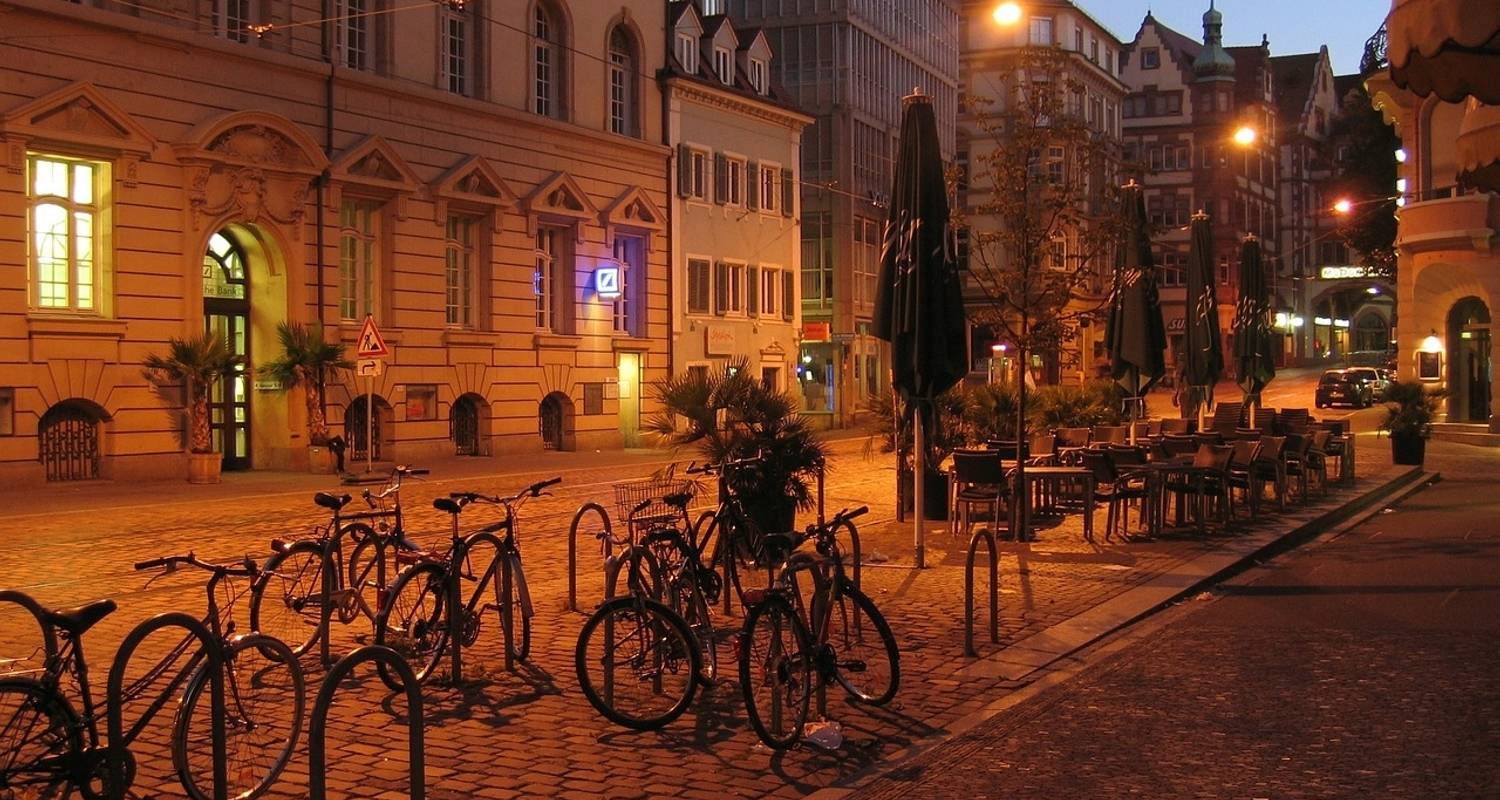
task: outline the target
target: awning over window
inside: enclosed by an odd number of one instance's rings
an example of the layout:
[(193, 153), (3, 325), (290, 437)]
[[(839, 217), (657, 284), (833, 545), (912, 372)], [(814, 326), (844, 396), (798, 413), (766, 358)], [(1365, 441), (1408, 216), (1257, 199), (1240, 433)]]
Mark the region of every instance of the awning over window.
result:
[(1500, 105), (1487, 105), (1470, 98), (1465, 116), (1455, 143), (1459, 168), (1459, 181), (1465, 185), (1483, 190), (1500, 192)]
[(1449, 102), (1458, 102), (1470, 96), (1494, 105), (1500, 105), (1500, 3), (1495, 0), (1394, 0), (1386, 23), (1388, 38), (1387, 56), (1393, 80), (1397, 85), (1423, 97), (1434, 94)]

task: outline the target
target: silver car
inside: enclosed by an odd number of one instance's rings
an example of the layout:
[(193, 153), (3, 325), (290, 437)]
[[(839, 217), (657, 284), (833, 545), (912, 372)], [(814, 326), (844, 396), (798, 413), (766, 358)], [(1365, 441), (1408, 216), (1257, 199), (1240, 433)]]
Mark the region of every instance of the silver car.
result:
[(1346, 371), (1349, 378), (1369, 387), (1371, 400), (1375, 402), (1383, 402), (1390, 380), (1378, 370), (1372, 367), (1350, 367)]

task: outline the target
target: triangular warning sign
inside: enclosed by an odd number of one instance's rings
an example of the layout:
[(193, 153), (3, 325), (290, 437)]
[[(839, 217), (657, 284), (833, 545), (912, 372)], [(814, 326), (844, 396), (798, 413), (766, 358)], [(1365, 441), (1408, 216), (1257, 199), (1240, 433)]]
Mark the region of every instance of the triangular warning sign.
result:
[(360, 358), (377, 358), (389, 356), (390, 352), (389, 348), (375, 323), (372, 315), (367, 315), (365, 319), (357, 341), (356, 355)]

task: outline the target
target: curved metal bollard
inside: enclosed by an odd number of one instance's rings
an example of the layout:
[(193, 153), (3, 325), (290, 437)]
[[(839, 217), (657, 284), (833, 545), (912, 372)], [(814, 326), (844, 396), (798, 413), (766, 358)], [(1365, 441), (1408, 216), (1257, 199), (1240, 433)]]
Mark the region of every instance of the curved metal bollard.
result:
[[(225, 800), (227, 793), (226, 721), (223, 653), (219, 642), (203, 622), (183, 612), (168, 612), (152, 617), (134, 628), (127, 636), (117, 651), (109, 673), (107, 685), (107, 717), (108, 739), (106, 755), (109, 779), (106, 797), (123, 800), (129, 788), (126, 778), (127, 738), (123, 730), (123, 708), (125, 669), (138, 646), (148, 637), (159, 630), (170, 627), (182, 628), (203, 643), (204, 662), (197, 668), (210, 670), (210, 688), (213, 766), (213, 797), (217, 800)], [(159, 702), (135, 725), (130, 739), (143, 728), (161, 707)]]
[(583, 504), (574, 515), (570, 528), (568, 538), (568, 591), (567, 610), (579, 611), (577, 604), (577, 543), (579, 530), (586, 516), (592, 512), (598, 515), (602, 523), (601, 531), (607, 535), (604, 541), (604, 557), (609, 557), (612, 539), (612, 526), (607, 512), (602, 505), (593, 502)]
[(420, 686), (407, 662), (391, 648), (381, 645), (367, 645), (352, 652), (338, 661), (327, 673), (314, 703), (309, 730), (309, 797), (313, 800), (326, 800), (326, 727), (328, 711), (339, 685), (357, 665), (367, 661), (379, 661), (384, 666), (395, 670), (403, 683), (408, 704), (409, 756), (409, 797), (413, 800), (425, 800), (425, 774), (423, 722), (423, 704)]
[(51, 664), (53, 659), (57, 656), (57, 642), (54, 628), (45, 621), (47, 611), (30, 596), (20, 591), (8, 590), (0, 592), (0, 603), (9, 602), (20, 606), (32, 616), (36, 622), (42, 637), (44, 658), (47, 664)]
[(982, 541), (987, 546), (989, 557), (989, 589), (990, 641), (998, 644), (998, 552), (993, 532), (982, 528), (972, 536), (968, 549), (965, 570), (965, 656), (977, 657), (977, 652), (974, 646), (974, 568), (979, 545)]

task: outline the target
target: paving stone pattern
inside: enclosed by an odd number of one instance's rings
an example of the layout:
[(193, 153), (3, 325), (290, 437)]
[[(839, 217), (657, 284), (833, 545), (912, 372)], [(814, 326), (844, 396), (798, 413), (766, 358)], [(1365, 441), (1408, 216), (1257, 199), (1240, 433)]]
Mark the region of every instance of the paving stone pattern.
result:
[[(900, 694), (887, 709), (856, 708), (830, 692), (829, 714), (844, 727), (846, 745), (833, 753), (807, 749), (775, 754), (756, 744), (733, 684), (720, 684), (674, 725), (657, 733), (636, 733), (614, 727), (596, 714), (577, 688), (572, 657), (583, 615), (565, 611), (566, 531), (573, 509), (586, 500), (611, 501), (610, 481), (648, 474), (661, 458), (613, 459), (607, 466), (569, 470), (556, 495), (526, 506), (521, 529), (527, 576), (536, 605), (531, 662), (508, 674), (501, 667), (499, 627), (492, 614), (466, 659), (467, 677), (480, 679), (460, 690), (434, 685), (425, 690), (427, 779), (430, 797), (788, 797), (806, 794), (851, 778), (907, 743), (941, 733), (947, 725), (992, 701), (1015, 685), (962, 678), (962, 617), (963, 547), (936, 525), (929, 539), (930, 570), (910, 570), (911, 526), (892, 521), (894, 475), (885, 458), (865, 459), (862, 440), (837, 445), (828, 485), (828, 507), (869, 503), (874, 511), (861, 526), (865, 551), (887, 559), (864, 570), (864, 586), (887, 616), (900, 642), (903, 678)], [(220, 490), (213, 500), (202, 500), (186, 485), (148, 485), (133, 495), (115, 486), (113, 501), (59, 501), (59, 493), (6, 497), (12, 533), (0, 556), (0, 585), (27, 591), (53, 607), (110, 595), (122, 607), (86, 637), (98, 697), (115, 648), (131, 626), (161, 611), (203, 609), (200, 573), (180, 573), (150, 582), (130, 567), (137, 560), (193, 549), (205, 559), (235, 560), (247, 552), (264, 557), (272, 537), (296, 538), (327, 517), (310, 503), (306, 475), (301, 482), (248, 481), (251, 491)], [(990, 654), (1166, 572), (1215, 546), (1217, 539), (1169, 538), (1147, 543), (1087, 546), (1076, 517), (1028, 544), (1003, 543), (1001, 645), (981, 644), (981, 655)], [(329, 724), (329, 789), (335, 797), (406, 797), (405, 705), (367, 671), (338, 693)], [(433, 497), (461, 487), (506, 492), (551, 475), (539, 469), (485, 477), (456, 466), (457, 479), (437, 468), (432, 481), (410, 484), (404, 498), (410, 527), (424, 544), (446, 546), (446, 517), (429, 506)], [(134, 749), (140, 762), (139, 796), (180, 797), (167, 756), (170, 708)], [(32, 626), (8, 607), (0, 606), (0, 658), (29, 653)], [(599, 557), (589, 543), (581, 543), (580, 603), (586, 609), (602, 595)], [(270, 797), (306, 796), (305, 737), (296, 759)], [(370, 639), (367, 621), (335, 628), (335, 653)], [(309, 705), (322, 674), (309, 660)], [(164, 639), (142, 648), (143, 658), (164, 651)], [(733, 673), (732, 654), (726, 645), (720, 659)], [(242, 623), (248, 615), (248, 596), (240, 607)]]

